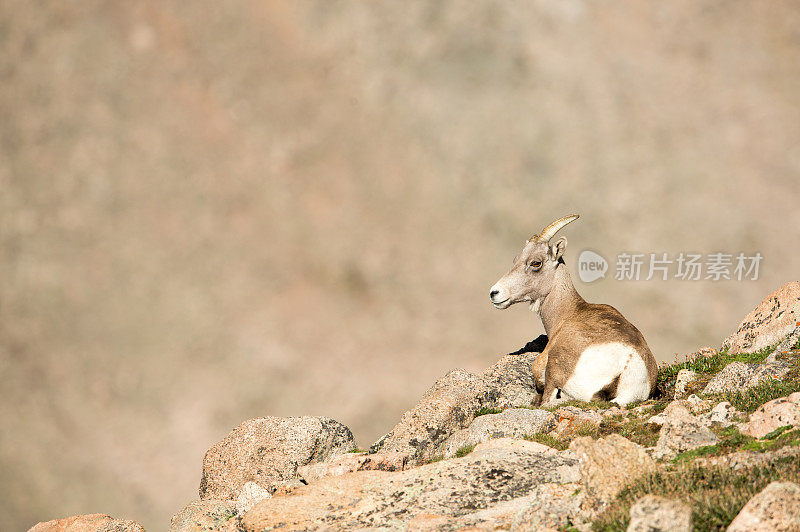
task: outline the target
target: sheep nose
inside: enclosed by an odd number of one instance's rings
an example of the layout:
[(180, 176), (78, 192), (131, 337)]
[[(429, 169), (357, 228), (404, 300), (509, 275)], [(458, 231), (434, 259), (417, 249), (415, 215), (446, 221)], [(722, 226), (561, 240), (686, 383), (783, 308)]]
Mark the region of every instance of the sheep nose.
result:
[(499, 292), (499, 290), (494, 289), (490, 291), (490, 299), (494, 299), (494, 298)]

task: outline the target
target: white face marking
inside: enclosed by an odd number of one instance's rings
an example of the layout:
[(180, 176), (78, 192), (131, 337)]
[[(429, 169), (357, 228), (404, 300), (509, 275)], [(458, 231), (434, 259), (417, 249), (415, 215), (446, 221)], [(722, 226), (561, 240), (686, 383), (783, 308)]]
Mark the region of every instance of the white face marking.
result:
[(538, 298), (536, 299), (530, 303), (529, 309), (533, 312), (538, 314), (540, 311), (542, 300), (542, 298)]
[(619, 375), (620, 377), (617, 389), (617, 396), (613, 401), (621, 405), (637, 400), (645, 400), (649, 396), (650, 388), (646, 367), (642, 359), (633, 346), (617, 342), (589, 346), (581, 353), (573, 374), (563, 386), (564, 391), (577, 399), (591, 401), (594, 395)]

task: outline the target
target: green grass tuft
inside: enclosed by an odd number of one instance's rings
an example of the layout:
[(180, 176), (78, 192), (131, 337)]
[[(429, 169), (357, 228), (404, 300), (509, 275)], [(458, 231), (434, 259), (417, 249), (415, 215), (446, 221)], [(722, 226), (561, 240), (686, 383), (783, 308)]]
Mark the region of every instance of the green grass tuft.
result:
[(558, 450), (565, 450), (568, 448), (569, 442), (560, 440), (556, 438), (545, 433), (535, 433), (537, 434), (525, 435), (524, 440), (536, 442), (554, 448)]
[(720, 437), (720, 441), (716, 444), (702, 447), (680, 453), (672, 462), (689, 461), (699, 457), (712, 456), (717, 456), (734, 452), (742, 449), (755, 440), (755, 438), (741, 434), (736, 426), (731, 426), (726, 428), (713, 430)]
[(501, 413), (505, 410), (501, 409), (495, 408), (482, 407), (474, 413), (474, 417), (479, 417), (479, 416), (495, 414)]
[(699, 357), (675, 364), (663, 367), (659, 369), (658, 378), (658, 382), (667, 382), (674, 381), (679, 371), (683, 369), (688, 369), (700, 373), (716, 373), (723, 369), (726, 365), (732, 362), (762, 362), (775, 350), (776, 346), (770, 346), (756, 352), (748, 353), (728, 354), (727, 349), (709, 357)]
[(456, 458), (460, 458), (465, 456), (469, 454), (475, 449), (476, 445), (472, 444), (473, 445), (467, 445), (463, 446), (460, 448), (455, 452), (455, 456)]
[(779, 398), (787, 396), (792, 393), (800, 390), (800, 380), (789, 378), (789, 380), (784, 381), (773, 379), (766, 380), (747, 390), (739, 392), (730, 392), (719, 394), (712, 396), (716, 402), (726, 401), (730, 402), (734, 407), (741, 411), (749, 413), (753, 412), (766, 402)]
[(792, 429), (794, 427), (791, 425), (785, 425), (774, 430), (763, 437), (763, 439), (768, 440), (774, 440), (783, 433), (787, 431)]
[(577, 400), (570, 400), (555, 405), (543, 407), (541, 409), (552, 412), (560, 408), (568, 406), (573, 406), (585, 410), (603, 410), (611, 408), (617, 405), (610, 402), (602, 401), (592, 401), (588, 402)]
[(649, 417), (645, 416), (644, 418), (636, 418), (632, 417), (627, 419), (607, 418), (602, 421), (600, 425), (598, 435), (605, 436), (614, 433), (618, 434), (636, 443), (645, 447), (650, 447), (655, 445), (659, 436), (660, 427), (653, 425), (647, 424), (646, 420)]

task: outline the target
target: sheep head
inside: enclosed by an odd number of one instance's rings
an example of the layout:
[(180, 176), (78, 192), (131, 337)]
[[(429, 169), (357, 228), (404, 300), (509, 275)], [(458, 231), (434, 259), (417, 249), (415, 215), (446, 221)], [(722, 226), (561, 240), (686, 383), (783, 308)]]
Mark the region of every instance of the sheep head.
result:
[(562, 236), (551, 245), (550, 241), (561, 228), (578, 218), (576, 213), (555, 221), (525, 242), (523, 249), (514, 259), (511, 269), (490, 289), (490, 300), (497, 309), (505, 309), (516, 303), (529, 302), (533, 310), (537, 311), (542, 301), (552, 290), (555, 280), (556, 269), (563, 263), (562, 257), (568, 241)]

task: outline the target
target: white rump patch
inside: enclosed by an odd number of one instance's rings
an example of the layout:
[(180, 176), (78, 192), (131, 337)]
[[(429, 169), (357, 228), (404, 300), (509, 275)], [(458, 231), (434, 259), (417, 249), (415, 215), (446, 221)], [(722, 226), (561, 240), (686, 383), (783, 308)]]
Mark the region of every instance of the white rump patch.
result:
[(573, 374), (563, 387), (564, 391), (577, 399), (591, 401), (593, 396), (619, 375), (616, 398), (611, 401), (623, 405), (639, 400), (645, 400), (649, 397), (650, 387), (646, 367), (642, 358), (633, 346), (617, 342), (589, 346), (581, 353)]

